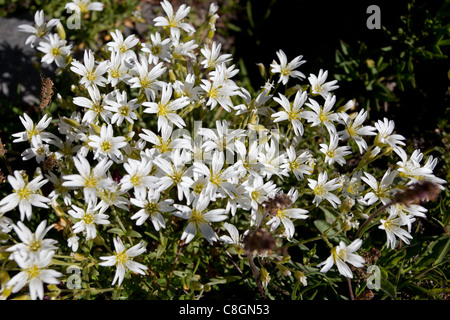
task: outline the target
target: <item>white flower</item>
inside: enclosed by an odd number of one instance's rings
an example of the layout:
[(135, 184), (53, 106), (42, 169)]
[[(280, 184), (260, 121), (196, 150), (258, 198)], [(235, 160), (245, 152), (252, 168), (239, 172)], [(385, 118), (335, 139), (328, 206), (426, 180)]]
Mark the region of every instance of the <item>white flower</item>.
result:
[(83, 231), (86, 235), (86, 240), (94, 239), (97, 235), (96, 225), (105, 225), (110, 223), (108, 220), (108, 216), (100, 212), (96, 213), (99, 208), (96, 201), (94, 202), (88, 202), (87, 208), (85, 209), (72, 205), (72, 210), (68, 211), (69, 215), (76, 219), (80, 220), (73, 225), (73, 231), (75, 234)]
[(390, 216), (396, 216), (400, 217), (403, 221), (402, 225), (406, 225), (408, 229), (408, 232), (411, 232), (412, 224), (416, 219), (414, 217), (419, 217), (426, 218), (427, 209), (419, 205), (413, 204), (406, 205), (401, 203), (396, 203), (386, 209)]
[(372, 175), (370, 173), (364, 172), (365, 177), (360, 178), (365, 182), (371, 187), (372, 191), (367, 193), (364, 197), (365, 205), (373, 205), (376, 201), (381, 200), (384, 205), (390, 200), (390, 195), (396, 190), (390, 187), (398, 173), (396, 170), (391, 171), (389, 167), (383, 177), (381, 181), (382, 182), (378, 182), (376, 178)]
[(44, 297), (44, 292), (43, 283), (54, 284), (59, 284), (60, 282), (57, 278), (61, 277), (62, 273), (46, 268), (50, 265), (54, 252), (52, 251), (42, 251), (39, 255), (23, 256), (19, 255), (15, 257), (15, 260), (19, 266), (21, 271), (9, 280), (6, 287), (11, 288), (12, 286), (12, 293), (16, 293), (21, 290), (24, 286), (28, 284), (30, 296), (32, 300), (36, 300), (37, 296), (41, 301)]
[(317, 181), (312, 179), (308, 179), (309, 183), (308, 186), (312, 189), (315, 196), (313, 202), (317, 207), (324, 198), (335, 208), (337, 208), (337, 205), (341, 203), (341, 200), (334, 194), (330, 192), (341, 187), (342, 185), (338, 178), (333, 179), (328, 182), (328, 175), (326, 171), (322, 173), (319, 173)]
[(90, 98), (82, 97), (73, 97), (73, 103), (86, 109), (85, 113), (81, 122), (96, 123), (100, 117), (108, 124), (112, 115), (111, 111), (105, 108), (104, 104), (102, 100), (102, 96), (97, 86), (90, 86), (87, 88)]
[(172, 186), (176, 186), (178, 193), (178, 199), (181, 201), (184, 197), (189, 198), (189, 183), (184, 180), (185, 177), (191, 177), (193, 168), (192, 166), (187, 168), (185, 165), (190, 159), (186, 157), (185, 153), (179, 149), (177, 149), (172, 152), (171, 161), (169, 161), (161, 157), (159, 157), (154, 160), (154, 164), (163, 172), (159, 177), (160, 178), (158, 191), (161, 192)]
[(79, 244), (79, 237), (75, 235), (72, 235), (67, 241), (69, 247), (72, 248), (72, 252), (76, 252), (78, 250)]
[(243, 246), (242, 237), (239, 233), (238, 229), (233, 225), (229, 223), (225, 222), (224, 224), (224, 228), (228, 231), (229, 235), (223, 235), (219, 238), (223, 243), (228, 244), (232, 244), (236, 250), (238, 254), (243, 254), (244, 252)]
[(312, 94), (316, 95), (320, 95), (325, 99), (330, 92), (340, 87), (336, 85), (337, 81), (338, 80), (334, 80), (329, 82), (325, 82), (328, 75), (328, 71), (324, 72), (321, 68), (317, 77), (313, 74), (311, 74), (308, 78), (309, 81), (311, 86), (311, 90)]
[(135, 65), (136, 69), (132, 71), (135, 75), (134, 77), (128, 80), (131, 88), (140, 88), (144, 89), (147, 99), (154, 101), (156, 94), (156, 90), (160, 90), (163, 86), (164, 82), (157, 80), (167, 69), (163, 66), (163, 62), (159, 63), (150, 70), (149, 69), (149, 64), (147, 58), (144, 56), (140, 56), (140, 62), (135, 60)]
[(216, 122), (216, 130), (211, 129), (207, 128), (200, 128), (198, 134), (205, 138), (206, 140), (202, 145), (204, 152), (208, 152), (213, 150), (217, 150), (223, 152), (234, 154), (236, 151), (245, 149), (244, 143), (239, 139), (245, 136), (245, 130), (234, 130), (228, 129), (228, 122), (225, 120), (222, 121), (218, 120)]
[(437, 159), (435, 159), (431, 156), (428, 158), (426, 163), (423, 166), (419, 163), (423, 160), (423, 155), (419, 149), (415, 150), (408, 160), (408, 156), (404, 150), (400, 148), (394, 149), (400, 157), (402, 161), (397, 162), (398, 167), (398, 171), (401, 177), (409, 179), (408, 185), (421, 181), (425, 180), (434, 182), (438, 184), (443, 184), (447, 182), (442, 179), (435, 177), (433, 173), (433, 170), (437, 162)]
[(29, 182), (24, 180), (21, 171), (14, 171), (14, 176), (9, 175), (7, 179), (13, 189), (13, 193), (6, 196), (0, 201), (0, 212), (3, 213), (7, 212), (18, 206), (20, 213), (20, 220), (24, 221), (25, 215), (29, 221), (32, 215), (32, 206), (35, 206), (43, 208), (48, 208), (49, 198), (45, 197), (38, 193), (39, 189), (49, 181), (45, 179), (43, 180), (43, 175), (39, 175)]
[(218, 45), (214, 40), (211, 47), (211, 49), (207, 46), (200, 50), (205, 59), (201, 61), (200, 65), (201, 64), (206, 68), (214, 68), (217, 66), (227, 62), (231, 60), (232, 55), (230, 54), (224, 54), (220, 55), (221, 47), (222, 45), (219, 43)]
[(225, 209), (217, 209), (209, 210), (207, 209), (210, 202), (210, 198), (201, 194), (200, 196), (196, 198), (192, 204), (193, 208), (183, 205), (174, 204), (174, 206), (178, 211), (173, 212), (173, 215), (188, 220), (188, 224), (183, 233), (181, 239), (188, 243), (193, 239), (197, 232), (199, 230), (208, 242), (212, 245), (214, 241), (217, 241), (218, 237), (209, 223), (214, 222), (219, 222), (225, 220), (227, 217)]
[(24, 112), (23, 117), (19, 116), (20, 119), (26, 131), (18, 132), (11, 135), (17, 139), (13, 139), (13, 143), (24, 142), (31, 142), (32, 137), (39, 135), (43, 141), (48, 143), (52, 142), (53, 136), (51, 133), (45, 132), (45, 129), (48, 127), (52, 120), (53, 119), (46, 114), (41, 118), (36, 125), (31, 118)]
[(101, 128), (100, 135), (89, 135), (90, 142), (87, 144), (94, 149), (95, 154), (94, 159), (108, 157), (115, 162), (122, 160), (123, 156), (121, 151), (118, 149), (125, 147), (127, 144), (126, 138), (122, 136), (114, 137), (113, 127), (111, 124), (107, 125), (104, 124)]
[(178, 128), (182, 128), (186, 125), (184, 121), (176, 112), (189, 104), (189, 99), (185, 97), (182, 97), (171, 101), (173, 89), (171, 84), (164, 84), (162, 87), (161, 97), (159, 102), (145, 102), (141, 104), (147, 108), (143, 111), (146, 113), (156, 114), (158, 118), (158, 131), (170, 124), (175, 124)]
[(84, 14), (90, 11), (102, 11), (103, 9), (103, 4), (100, 2), (91, 2), (91, 0), (72, 0), (72, 2), (68, 3), (65, 5), (65, 9), (68, 9), (79, 13)]
[(137, 120), (137, 116), (134, 111), (139, 107), (139, 103), (137, 103), (137, 99), (132, 99), (128, 101), (127, 98), (127, 92), (123, 90), (121, 94), (117, 89), (115, 96), (115, 100), (109, 99), (108, 96), (105, 100), (106, 104), (105, 109), (110, 110), (113, 114), (111, 120), (111, 124), (117, 123), (115, 124), (119, 127), (125, 119), (127, 121), (130, 123), (134, 123), (134, 120)]
[(274, 97), (273, 99), (277, 102), (283, 107), (284, 111), (280, 111), (271, 115), (274, 119), (275, 117), (274, 122), (278, 122), (286, 120), (289, 120), (294, 130), (295, 135), (302, 136), (304, 132), (303, 123), (302, 125), (301, 119), (304, 118), (303, 105), (307, 98), (307, 92), (302, 92), (300, 90), (296, 93), (294, 102), (291, 104), (287, 98), (281, 93), (279, 95), (280, 98)]
[(40, 42), (38, 48), (36, 49), (44, 53), (44, 56), (42, 58), (42, 62), (49, 64), (55, 62), (57, 66), (61, 68), (65, 68), (66, 64), (66, 56), (70, 55), (71, 47), (70, 45), (66, 45), (66, 41), (61, 39), (58, 34), (50, 34), (45, 37), (43, 41)]
[(278, 187), (270, 180), (265, 183), (261, 176), (256, 176), (252, 181), (246, 180), (246, 184), (245, 186), (246, 190), (249, 195), (251, 202), (251, 206), (254, 211), (256, 211), (260, 205), (275, 193)]
[(178, 80), (175, 81), (174, 86), (175, 94), (185, 97), (189, 98), (190, 102), (190, 103), (194, 103), (199, 100), (199, 95), (201, 94), (202, 90), (199, 86), (195, 86), (195, 75), (191, 74), (188, 74), (185, 79), (184, 82), (182, 82)]
[(34, 233), (26, 226), (21, 221), (17, 222), (17, 225), (13, 225), (15, 232), (22, 242), (14, 245), (6, 249), (6, 251), (11, 252), (10, 259), (14, 259), (18, 255), (23, 256), (38, 255), (44, 251), (54, 251), (59, 247), (55, 246), (58, 242), (52, 239), (44, 239), (47, 233), (53, 226), (51, 225), (47, 227), (47, 221), (43, 220), (36, 229)]
[(131, 49), (139, 43), (139, 39), (133, 34), (129, 35), (125, 40), (120, 30), (115, 29), (115, 32), (111, 32), (110, 34), (114, 41), (111, 41), (106, 44), (109, 50), (116, 53), (120, 54), (123, 59), (136, 58), (136, 54)]
[(198, 173), (207, 177), (209, 181), (204, 188), (203, 192), (211, 198), (215, 196), (216, 192), (220, 193), (224, 196), (228, 196), (234, 199), (234, 194), (237, 193), (237, 189), (229, 180), (234, 177), (238, 174), (234, 166), (230, 166), (225, 169), (223, 168), (225, 159), (223, 152), (216, 150), (213, 155), (210, 169), (204, 163), (198, 162), (194, 162), (194, 172)]
[(301, 54), (288, 63), (286, 55), (282, 50), (276, 52), (277, 56), (280, 61), (279, 65), (275, 60), (274, 60), (270, 66), (271, 68), (271, 72), (275, 74), (276, 73), (280, 73), (280, 77), (278, 83), (282, 82), (283, 86), (289, 81), (289, 77), (302, 79), (306, 76), (301, 72), (294, 69), (298, 68), (301, 65), (307, 61), (301, 60), (303, 57)]
[(235, 85), (232, 81), (227, 81), (225, 71), (226, 73), (226, 68), (218, 68), (212, 81), (206, 79), (202, 79), (202, 84), (199, 86), (206, 92), (206, 96), (208, 99), (206, 105), (211, 107), (211, 111), (218, 104), (226, 110), (226, 111), (231, 112), (231, 108), (234, 108), (233, 101), (232, 103), (231, 97), (239, 94), (239, 87)]
[(81, 155), (73, 158), (75, 166), (80, 174), (64, 175), (63, 178), (65, 181), (62, 185), (63, 187), (76, 188), (83, 188), (84, 197), (86, 202), (92, 202), (96, 201), (97, 195), (97, 189), (103, 188), (107, 188), (111, 183), (109, 179), (105, 178), (105, 174), (113, 162), (107, 158), (104, 158), (92, 169), (87, 159)]
[(106, 261), (98, 264), (101, 266), (116, 266), (117, 269), (112, 284), (113, 286), (116, 282), (119, 287), (123, 281), (125, 274), (127, 269), (138, 274), (145, 275), (145, 272), (148, 268), (144, 265), (140, 263), (134, 261), (131, 259), (145, 252), (146, 248), (142, 242), (128, 249), (127, 250), (120, 238), (118, 237), (113, 239), (115, 249), (115, 253), (111, 256), (101, 257), (99, 258)]
[(50, 155), (49, 145), (44, 143), (42, 140), (41, 136), (37, 135), (32, 137), (31, 142), (30, 148), (26, 149), (21, 155), (23, 160), (30, 160), (31, 158), (36, 157), (36, 159), (37, 163), (41, 163), (46, 157)]
[(353, 278), (351, 270), (347, 263), (349, 263), (355, 267), (359, 268), (364, 266), (365, 262), (364, 258), (354, 253), (356, 251), (361, 247), (362, 241), (361, 239), (357, 239), (350, 243), (347, 247), (343, 241), (341, 241), (338, 246), (334, 247), (331, 251), (331, 255), (323, 262), (318, 265), (318, 267), (323, 266), (319, 272), (327, 272), (334, 264), (337, 266), (339, 273), (349, 278)]
[(153, 168), (153, 162), (146, 157), (142, 157), (141, 161), (129, 158), (126, 163), (122, 164), (127, 173), (121, 180), (121, 190), (127, 191), (134, 188), (134, 192), (136, 197), (145, 197), (147, 193), (147, 189), (154, 189), (158, 186), (159, 178), (149, 175)]
[(128, 197), (123, 196), (126, 192), (120, 188), (120, 186), (117, 182), (112, 180), (110, 185), (108, 187), (98, 190), (98, 198), (101, 200), (98, 205), (100, 211), (103, 212), (109, 208), (114, 206), (126, 211), (129, 211), (128, 205), (129, 205)]
[(172, 137), (173, 129), (173, 124), (168, 125), (161, 128), (161, 135), (157, 135), (152, 131), (148, 129), (142, 129), (143, 133), (139, 134), (139, 137), (153, 144), (153, 148), (157, 149), (161, 155), (167, 152), (170, 152), (176, 149), (191, 149), (192, 147), (190, 140), (187, 138), (176, 138)]
[(336, 100), (336, 96), (327, 95), (325, 102), (323, 106), (319, 105), (316, 101), (310, 98), (308, 103), (305, 104), (310, 107), (314, 111), (304, 111), (304, 116), (308, 121), (312, 123), (312, 126), (323, 125), (328, 129), (329, 133), (336, 133), (336, 128), (333, 122), (338, 122), (338, 115), (331, 110), (334, 105)]
[[(267, 223), (271, 228), (272, 232), (279, 227), (280, 223), (284, 226), (287, 239), (291, 239), (294, 236), (295, 228), (294, 224), (291, 219), (305, 219), (309, 216), (307, 215), (308, 211), (303, 209), (297, 208), (288, 208), (284, 209), (279, 209), (276, 213)], [(287, 195), (294, 204), (298, 197), (298, 190), (291, 188)]]
[(170, 28), (170, 33), (173, 38), (180, 38), (180, 29), (184, 30), (190, 34), (194, 34), (195, 30), (190, 24), (182, 22), (183, 19), (188, 15), (190, 11), (190, 7), (183, 4), (179, 7), (176, 13), (174, 14), (173, 8), (169, 1), (165, 0), (160, 3), (167, 16), (168, 17), (157, 17), (153, 20), (155, 26), (168, 27)]
[(128, 69), (123, 61), (126, 58), (118, 51), (113, 50), (110, 57), (110, 61), (108, 65), (108, 77), (107, 81), (110, 85), (114, 87), (121, 81), (126, 81), (130, 76), (128, 73)]
[(23, 24), (18, 26), (18, 31), (32, 34), (26, 39), (25, 44), (35, 48), (36, 43), (38, 44), (47, 34), (51, 28), (59, 24), (60, 23), (59, 19), (52, 19), (46, 23), (45, 23), (43, 10), (37, 10), (34, 16), (35, 25), (33, 26)]
[(107, 79), (103, 75), (108, 69), (108, 60), (100, 62), (96, 67), (95, 64), (95, 59), (92, 50), (85, 50), (84, 55), (84, 65), (77, 61), (72, 61), (72, 67), (70, 68), (73, 72), (78, 74), (82, 76), (80, 84), (87, 86), (85, 87), (94, 86), (105, 86)]
[(142, 43), (142, 51), (149, 54), (149, 63), (156, 65), (160, 60), (164, 61), (169, 62), (172, 57), (171, 49), (172, 45), (172, 40), (169, 38), (162, 40), (161, 35), (157, 32), (153, 33), (155, 34), (150, 34), (151, 43)]
[(350, 147), (348, 146), (344, 146), (338, 147), (339, 138), (337, 134), (331, 132), (330, 137), (330, 141), (329, 145), (324, 144), (320, 144), (320, 151), (325, 154), (325, 163), (331, 165), (335, 162), (341, 165), (345, 165), (346, 161), (343, 157), (347, 155), (351, 154)]
[(406, 144), (402, 141), (406, 139), (402, 135), (396, 134), (392, 134), (395, 128), (395, 124), (393, 120), (388, 120), (386, 117), (382, 120), (378, 120), (374, 125), (378, 132), (375, 138), (375, 142), (378, 146), (383, 147), (387, 146), (392, 148), (395, 150), (401, 148), (398, 146), (403, 146)]
[[(393, 249), (397, 246), (397, 241), (396, 237), (400, 238), (403, 241), (407, 244), (410, 244), (409, 239), (413, 238), (408, 232), (408, 231), (400, 227), (406, 224), (404, 218), (398, 216), (396, 211), (392, 211), (387, 219), (380, 219), (381, 224), (378, 228), (386, 231), (387, 241), (387, 248), (391, 248)], [(410, 218), (411, 222), (415, 220), (414, 218)]]
[(367, 144), (362, 136), (367, 135), (376, 135), (375, 131), (375, 127), (369, 126), (362, 126), (362, 125), (366, 119), (368, 112), (362, 109), (355, 117), (351, 116), (344, 112), (339, 113), (339, 122), (345, 125), (345, 129), (338, 132), (339, 138), (343, 140), (350, 138), (354, 140), (357, 144), (361, 155), (367, 148)]
[(198, 48), (198, 46), (195, 41), (196, 40), (191, 40), (184, 43), (179, 41), (179, 38), (175, 37), (172, 37), (173, 50), (172, 54), (174, 58), (187, 57), (194, 59), (197, 59), (197, 57), (194, 51), (194, 50)]
[(261, 174), (265, 177), (271, 179), (272, 175), (276, 175), (281, 178), (284, 176), (289, 176), (288, 169), (284, 165), (287, 161), (285, 153), (280, 153), (278, 142), (273, 138), (270, 142), (266, 142), (262, 147), (258, 156), (258, 160), (263, 166), (261, 170)]
[(310, 175), (312, 172), (313, 168), (308, 165), (308, 161), (312, 158), (312, 155), (307, 151), (302, 152), (298, 157), (294, 146), (290, 144), (290, 147), (286, 150), (287, 158), (286, 163), (282, 164), (281, 168), (293, 173), (298, 180), (303, 179), (305, 174)]
[(172, 205), (174, 201), (172, 199), (168, 199), (160, 201), (160, 193), (155, 190), (149, 190), (147, 194), (138, 194), (136, 198), (130, 198), (131, 203), (138, 207), (143, 209), (136, 212), (131, 218), (133, 220), (137, 219), (136, 225), (142, 225), (149, 217), (156, 231), (166, 227), (164, 218), (161, 213), (171, 212), (176, 209)]

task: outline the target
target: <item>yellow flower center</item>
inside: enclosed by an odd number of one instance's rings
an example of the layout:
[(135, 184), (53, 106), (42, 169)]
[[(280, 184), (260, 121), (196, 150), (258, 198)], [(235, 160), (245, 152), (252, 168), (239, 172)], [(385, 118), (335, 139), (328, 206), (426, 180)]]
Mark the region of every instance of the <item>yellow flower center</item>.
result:
[(341, 250), (337, 251), (337, 247), (334, 247), (332, 250), (332, 254), (334, 261), (341, 260), (341, 261), (345, 261), (347, 257), (347, 255), (346, 250)]
[(119, 112), (122, 116), (126, 117), (129, 116), (130, 112), (130, 107), (128, 105), (124, 105), (126, 106), (123, 106), (119, 108)]
[(182, 179), (182, 178), (184, 171), (183, 169), (178, 169), (174, 170), (172, 175), (169, 176), (173, 181), (176, 185), (177, 184), (181, 183)]
[(119, 49), (122, 54), (126, 52), (128, 49), (128, 47), (126, 45), (122, 44), (120, 46), (119, 44)]
[(28, 277), (28, 278), (32, 279), (33, 278), (37, 278), (39, 275), (41, 270), (37, 265), (33, 265), (33, 266), (26, 269), (25, 271)]
[(158, 212), (158, 208), (157, 203), (150, 202), (146, 204), (145, 209), (145, 210), (150, 216), (153, 215)]
[(102, 142), (100, 147), (103, 152), (107, 152), (111, 151), (112, 147), (112, 143), (108, 140), (106, 140)]
[(141, 177), (138, 175), (134, 175), (130, 178), (130, 182), (135, 186), (138, 186), (139, 185), (141, 181)]
[(207, 92), (208, 97), (215, 99), (219, 96), (219, 88), (221, 87), (214, 88), (213, 86), (208, 92), (208, 94)]
[(23, 187), (15, 191), (20, 198), (23, 199), (27, 199), (29, 198), (31, 194), (31, 190), (26, 186)]
[(281, 74), (284, 76), (289, 76), (291, 72), (289, 69), (285, 68), (281, 68)]
[(326, 191), (323, 187), (322, 185), (317, 185), (314, 189), (314, 191), (313, 189), (315, 195), (320, 196), (322, 196)]
[(31, 141), (31, 138), (34, 136), (38, 135), (40, 133), (36, 128), (36, 124), (34, 124), (32, 129), (26, 131), (28, 136), (28, 140)]
[(119, 68), (114, 68), (116, 69), (110, 69), (110, 76), (113, 78), (119, 78), (120, 76)]
[(96, 187), (96, 186), (98, 182), (98, 180), (94, 177), (91, 175), (87, 177), (84, 182), (84, 186), (88, 188), (92, 188)]
[(161, 46), (157, 45), (155, 47), (154, 45), (151, 49), (151, 52), (152, 54), (157, 56), (160, 55), (160, 54), (162, 50)]
[(260, 191), (256, 190), (254, 191), (252, 191), (251, 194), (252, 199), (256, 200), (257, 199), (260, 197), (261, 193)]
[(354, 137), (356, 135), (356, 131), (354, 127), (353, 129), (353, 126), (349, 126), (348, 128), (347, 126), (347, 133), (348, 133), (350, 137)]
[(285, 216), (285, 211), (283, 210), (279, 210), (281, 209), (277, 210), (276, 216), (279, 218), (281, 218)]
[(158, 103), (158, 108), (157, 115), (158, 117), (163, 116), (161, 117), (166, 117), (170, 111), (166, 102), (166, 104)]
[(94, 223), (94, 215), (91, 213), (86, 213), (83, 217), (82, 219), (83, 221), (86, 225), (90, 225)]
[(205, 220), (202, 212), (196, 211), (198, 210), (194, 209), (193, 208), (191, 216), (190, 221), (196, 223), (194, 224), (199, 224), (203, 222), (205, 222)]
[(215, 173), (211, 172), (211, 176), (210, 179), (211, 183), (212, 183), (218, 186), (223, 182), (222, 176), (220, 172), (219, 173)]
[(314, 92), (321, 92), (322, 90), (322, 86), (320, 85), (315, 85), (313, 88)]
[(140, 84), (142, 88), (146, 88), (150, 87), (150, 86), (152, 83), (153, 82), (146, 77), (143, 78), (140, 78)]
[(96, 78), (97, 77), (95, 73), (93, 72), (88, 72), (85, 77), (86, 77), (86, 78), (88, 81), (93, 82)]
[(92, 109), (95, 113), (99, 114), (103, 112), (104, 110), (104, 109), (103, 105), (95, 103), (94, 105), (93, 103)]
[(334, 150), (328, 150), (326, 153), (327, 156), (331, 158), (334, 158), (336, 155), (336, 151)]
[(57, 56), (61, 55), (61, 51), (59, 47), (55, 47), (57, 48), (52, 48), (51, 52), (52, 56)]
[(116, 260), (116, 265), (123, 265), (127, 262), (128, 258), (126, 251), (122, 251), (124, 252), (116, 253), (115, 252)]
[(33, 240), (33, 242), (32, 240), (28, 246), (31, 251), (36, 252), (41, 248), (41, 241), (37, 240)]
[(289, 164), (291, 171), (295, 171), (296, 170), (300, 167), (300, 163), (298, 161), (294, 161)]

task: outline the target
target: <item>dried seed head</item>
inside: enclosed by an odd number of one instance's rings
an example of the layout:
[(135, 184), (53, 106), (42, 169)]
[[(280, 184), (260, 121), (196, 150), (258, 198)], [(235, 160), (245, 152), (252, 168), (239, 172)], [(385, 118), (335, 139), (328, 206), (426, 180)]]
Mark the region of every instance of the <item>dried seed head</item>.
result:
[(423, 202), (431, 201), (435, 200), (441, 191), (439, 185), (435, 183), (430, 181), (424, 180), (413, 185), (409, 188), (396, 194), (394, 198), (394, 202), (403, 204), (407, 206), (418, 203)]
[(264, 204), (262, 204), (264, 208), (266, 213), (272, 216), (275, 216), (279, 210), (283, 210), (290, 207), (293, 203), (291, 198), (283, 192), (278, 192), (274, 197), (267, 200), (262, 203)]
[(0, 138), (0, 157), (4, 156), (6, 153), (7, 152), (5, 148), (4, 147), (3, 143), (2, 142)]
[(0, 183), (4, 183), (6, 182), (6, 178), (2, 171), (1, 170), (0, 168)]
[(275, 240), (270, 232), (266, 230), (261, 229), (257, 229), (248, 233), (243, 239), (244, 245), (244, 251), (252, 253), (264, 254), (274, 250), (276, 247)]
[(48, 106), (50, 104), (53, 94), (53, 86), (54, 84), (50, 78), (44, 78), (41, 74), (41, 93), (40, 106), (39, 106), (41, 110)]
[(53, 169), (57, 164), (57, 163), (56, 159), (54, 155), (47, 157), (43, 162), (43, 169), (47, 171), (52, 171)]

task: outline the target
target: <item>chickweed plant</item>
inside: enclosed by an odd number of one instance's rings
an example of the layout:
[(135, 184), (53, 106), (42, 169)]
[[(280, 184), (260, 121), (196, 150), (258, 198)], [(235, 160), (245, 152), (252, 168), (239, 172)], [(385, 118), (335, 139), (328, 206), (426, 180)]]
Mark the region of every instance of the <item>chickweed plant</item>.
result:
[[(411, 155), (406, 152), (405, 137), (395, 132), (395, 122), (386, 118), (368, 123), (366, 110), (358, 110), (355, 100), (339, 105), (336, 96), (339, 86), (324, 69), (308, 76), (302, 73), (303, 56), (289, 57), (280, 48), (269, 66), (259, 65), (263, 79), (255, 95), (239, 84), (239, 73), (231, 54), (222, 52), (222, 45), (214, 38), (218, 7), (212, 3), (203, 24), (190, 24), (190, 6), (184, 5), (175, 8), (166, 0), (161, 3), (163, 13), (153, 20), (155, 28), (143, 42), (136, 34), (125, 34), (119, 29), (110, 30), (107, 43), (92, 48), (71, 42), (67, 35), (83, 32), (93, 12), (99, 20), (104, 4), (87, 0), (75, 0), (65, 5), (73, 14), (69, 29), (64, 19), (46, 19), (42, 10), (35, 12), (35, 25), (22, 25), (19, 30), (30, 34), (26, 42), (34, 48), (42, 64), (53, 66), (56, 71), (43, 77), (43, 100), (38, 119), (24, 113), (19, 119), (24, 126), (11, 136), (11, 143), (21, 150), (23, 170), (10, 170), (0, 203), (1, 249), (1, 298), (6, 299), (197, 299), (204, 297), (236, 298), (239, 290), (243, 296), (273, 299), (353, 298), (368, 287), (377, 292), (383, 287), (361, 279), (370, 277), (380, 252), (372, 238), (382, 239), (383, 252), (391, 252), (414, 241), (414, 222), (428, 217), (423, 202), (436, 199), (446, 182), (433, 174), (437, 159), (415, 150)], [(73, 27), (77, 17), (82, 20), (79, 29)], [(66, 93), (58, 88), (71, 88)]]

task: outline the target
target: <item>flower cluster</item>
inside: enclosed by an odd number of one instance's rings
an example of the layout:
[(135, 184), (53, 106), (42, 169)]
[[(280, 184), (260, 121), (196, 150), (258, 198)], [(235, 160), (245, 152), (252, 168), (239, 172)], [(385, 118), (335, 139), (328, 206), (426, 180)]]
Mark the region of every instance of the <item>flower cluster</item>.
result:
[[(134, 244), (131, 237), (112, 235), (118, 229), (127, 234), (127, 226), (145, 227), (146, 233), (156, 234), (173, 231), (173, 223), (181, 227), (179, 240), (186, 244), (205, 238), (207, 245), (235, 247), (240, 255), (253, 256), (245, 247), (246, 235), (253, 230), (267, 230), (275, 239), (295, 244), (304, 237), (295, 229), (300, 223), (309, 225), (320, 217), (319, 206), (335, 213), (335, 221), (346, 228), (347, 242), (328, 242), (332, 255), (315, 266), (325, 273), (335, 264), (342, 275), (351, 278), (352, 273), (346, 262), (361, 268), (365, 261), (355, 253), (361, 247), (362, 239), (352, 239), (351, 231), (359, 226), (377, 206), (388, 204), (397, 192), (419, 181), (430, 181), (442, 186), (444, 182), (432, 173), (437, 161), (431, 156), (422, 164), (423, 154), (418, 150), (409, 156), (403, 148), (405, 138), (394, 131), (394, 121), (385, 118), (372, 124), (366, 123), (367, 111), (358, 110), (354, 100), (339, 106), (336, 98), (337, 81), (327, 81), (328, 73), (322, 70), (307, 77), (297, 69), (306, 62), (301, 55), (290, 61), (282, 50), (276, 51), (277, 59), (270, 64), (270, 77), (253, 98), (236, 78), (239, 71), (233, 63), (231, 54), (221, 53), (221, 44), (213, 39), (217, 6), (212, 6), (207, 18), (208, 32), (206, 37), (196, 37), (196, 27), (186, 22), (191, 8), (183, 4), (177, 10), (166, 0), (161, 3), (165, 15), (154, 19), (154, 26), (160, 29), (150, 34), (148, 42), (143, 42), (135, 34), (125, 35), (119, 30), (110, 31), (111, 41), (98, 53), (87, 48), (77, 54), (71, 50), (74, 46), (51, 31), (59, 22), (54, 19), (45, 24), (42, 11), (35, 13), (36, 27), (22, 26), (21, 31), (32, 33), (26, 42), (43, 53), (42, 63), (53, 64), (76, 81), (73, 85), (74, 97), (58, 96), (57, 104), (70, 103), (73, 113), (54, 116), (46, 113), (35, 123), (27, 113), (20, 118), (25, 130), (14, 134), (14, 143), (24, 144), (23, 160), (36, 162), (38, 167), (32, 180), (24, 172), (16, 171), (7, 178), (13, 192), (0, 200), (0, 216), (4, 224), (3, 232), (12, 234), (12, 229), (22, 242), (8, 246), (9, 259), (15, 260), (21, 271), (6, 284), (16, 292), (29, 283), (30, 298), (43, 297), (43, 283), (56, 284), (61, 273), (48, 269), (53, 254), (59, 250), (67, 254), (86, 253), (94, 242), (107, 246), (112, 240), (115, 250), (108, 249), (112, 255), (94, 253), (90, 256), (96, 266), (117, 268), (111, 285), (121, 285), (128, 269), (135, 274), (145, 275), (148, 268), (144, 255), (149, 239)], [(388, 246), (395, 248), (398, 239), (407, 243), (411, 238), (411, 224), (418, 217), (425, 217), (426, 209), (418, 204), (409, 206), (398, 204), (388, 207), (378, 224), (386, 233)], [(42, 212), (53, 211), (65, 222), (64, 231), (65, 242), (44, 238), (51, 227), (44, 219), (33, 234), (24, 224), (51, 214), (37, 215), (37, 206)], [(79, 11), (102, 10), (99, 4), (84, 0), (67, 4)], [(395, 161), (383, 173), (372, 169), (370, 164), (381, 156)], [(262, 259), (270, 259), (272, 250), (261, 254)], [(348, 162), (353, 158), (360, 159), (356, 166)], [(50, 159), (55, 166), (44, 166)], [(306, 83), (287, 86), (306, 79)]]

